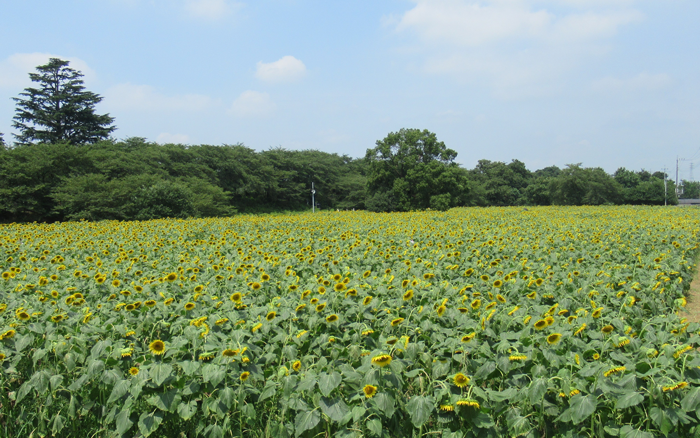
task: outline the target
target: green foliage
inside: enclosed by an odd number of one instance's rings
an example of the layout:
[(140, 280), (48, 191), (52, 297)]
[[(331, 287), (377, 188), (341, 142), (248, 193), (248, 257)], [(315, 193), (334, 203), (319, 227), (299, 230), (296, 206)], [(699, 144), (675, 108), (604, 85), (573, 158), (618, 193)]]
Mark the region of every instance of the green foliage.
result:
[[(455, 151), (446, 147), (444, 143), (438, 141), (436, 135), (426, 130), (410, 129), (401, 129), (400, 131), (389, 133), (387, 137), (377, 142), (375, 148), (367, 150), (365, 158), (367, 162), (367, 208), (376, 211), (398, 210), (405, 211), (430, 208), (434, 201), (442, 209), (458, 205), (465, 205), (469, 190), (469, 183), (465, 174), (454, 161), (457, 155)], [(436, 194), (442, 197), (431, 200)]]
[(683, 180), (681, 184), (681, 188), (682, 192), (681, 198), (686, 199), (700, 199), (700, 182)]
[(39, 88), (26, 88), (19, 98), (12, 98), (17, 103), (13, 126), (21, 133), (15, 136), (18, 144), (26, 145), (36, 143), (67, 143), (76, 145), (96, 142), (106, 138), (117, 128), (112, 125), (114, 119), (107, 114), (103, 115), (95, 114), (95, 105), (102, 100), (100, 96), (84, 89), (81, 73), (69, 67), (69, 62), (56, 58), (51, 58), (48, 63), (37, 67), (38, 73), (29, 73), (31, 80), (39, 84)]

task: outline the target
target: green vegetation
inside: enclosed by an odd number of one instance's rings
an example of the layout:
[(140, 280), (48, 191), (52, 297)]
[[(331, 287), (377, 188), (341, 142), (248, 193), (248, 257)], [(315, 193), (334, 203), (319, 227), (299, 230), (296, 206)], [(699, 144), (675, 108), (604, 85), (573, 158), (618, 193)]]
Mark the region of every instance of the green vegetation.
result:
[(344, 437), (421, 438), (550, 437), (690, 438), (700, 434), (700, 326), (680, 317), (698, 253), (698, 210), (647, 207), (496, 207), (381, 214), (362, 211), (184, 220), (78, 222), (0, 225), (0, 286), (5, 292), (0, 299), (0, 436), (115, 437)]

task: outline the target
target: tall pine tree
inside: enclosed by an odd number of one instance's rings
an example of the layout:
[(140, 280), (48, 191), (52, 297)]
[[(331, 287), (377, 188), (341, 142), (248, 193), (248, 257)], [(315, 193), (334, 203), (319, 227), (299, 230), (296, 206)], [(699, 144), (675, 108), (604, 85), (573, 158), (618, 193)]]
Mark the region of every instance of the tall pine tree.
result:
[(19, 131), (19, 135), (14, 134), (18, 144), (26, 145), (37, 143), (63, 143), (78, 144), (93, 143), (106, 138), (117, 128), (111, 124), (114, 120), (109, 114), (99, 115), (95, 113), (95, 105), (103, 99), (99, 95), (85, 90), (82, 78), (82, 73), (69, 67), (69, 62), (56, 58), (51, 58), (48, 63), (37, 67), (38, 73), (29, 73), (32, 81), (40, 84), (39, 88), (26, 88), (19, 98), (13, 98), (17, 105), (13, 126)]

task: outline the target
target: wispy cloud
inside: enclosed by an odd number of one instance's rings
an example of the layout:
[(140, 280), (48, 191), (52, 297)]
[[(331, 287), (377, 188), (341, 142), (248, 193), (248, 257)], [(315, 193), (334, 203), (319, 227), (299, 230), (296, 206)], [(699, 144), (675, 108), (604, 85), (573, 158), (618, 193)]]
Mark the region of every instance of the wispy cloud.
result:
[(415, 6), (404, 14), (395, 26), (397, 34), (417, 37), (412, 53), (424, 53), (423, 72), (450, 75), (461, 81), (478, 81), (487, 83), (498, 97), (509, 98), (546, 94), (557, 88), (557, 81), (589, 59), (609, 52), (610, 41), (624, 26), (643, 20), (643, 14), (632, 7), (632, 0), (612, 0), (608, 2), (593, 0), (414, 0)]
[(32, 83), (29, 77), (29, 73), (36, 73), (36, 67), (48, 63), (50, 58), (59, 58), (70, 62), (69, 67), (79, 71), (84, 75), (84, 81), (87, 83), (96, 80), (96, 74), (94, 70), (90, 68), (86, 62), (79, 58), (73, 57), (68, 57), (52, 54), (35, 52), (37, 53), (20, 53), (14, 54), (5, 59), (0, 62), (0, 88), (24, 88), (32, 85)]
[(271, 115), (277, 107), (270, 97), (268, 93), (259, 92), (251, 90), (249, 90), (242, 93), (233, 103), (230, 109), (230, 113), (238, 117), (262, 117)]
[(181, 111), (200, 111), (209, 108), (213, 103), (212, 99), (207, 96), (198, 94), (168, 95), (162, 94), (155, 90), (152, 86), (146, 85), (137, 85), (129, 83), (124, 83), (113, 86), (104, 93), (104, 104), (108, 107), (118, 109), (124, 109), (142, 111), (170, 111), (174, 110)]
[(292, 56), (285, 56), (274, 62), (268, 63), (258, 62), (255, 76), (262, 81), (271, 82), (291, 82), (296, 81), (305, 76), (307, 70), (303, 62)]
[(167, 132), (162, 132), (164, 133), (159, 134), (156, 139), (156, 143), (163, 144), (188, 144), (190, 141), (190, 136), (183, 134), (171, 134)]
[(228, 0), (186, 0), (185, 2), (184, 9), (187, 14), (194, 17), (209, 20), (217, 20), (222, 19), (241, 7), (241, 3), (226, 1)]

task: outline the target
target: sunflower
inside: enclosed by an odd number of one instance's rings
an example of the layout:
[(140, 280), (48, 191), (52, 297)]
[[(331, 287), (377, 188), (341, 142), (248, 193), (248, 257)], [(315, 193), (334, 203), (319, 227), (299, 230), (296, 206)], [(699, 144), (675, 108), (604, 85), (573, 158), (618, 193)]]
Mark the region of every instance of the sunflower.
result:
[(313, 298), (310, 300), (310, 304), (315, 305), (319, 302), (319, 299), (317, 298)]
[(21, 312), (16, 315), (18, 319), (19, 319), (22, 321), (28, 321), (31, 317), (28, 313), (23, 311), (24, 312)]
[(9, 339), (15, 336), (16, 332), (14, 329), (9, 329), (11, 330), (8, 330), (1, 335), (0, 334), (0, 339)]
[(465, 400), (460, 400), (455, 403), (459, 406), (463, 406), (472, 407), (477, 409), (481, 408), (480, 407), (479, 403), (473, 400), (469, 399), (463, 399)]
[(233, 357), (237, 355), (239, 351), (237, 350), (230, 349), (226, 349), (222, 351), (222, 356), (227, 357)]
[(156, 355), (160, 355), (164, 354), (165, 350), (165, 345), (163, 341), (161, 340), (155, 340), (149, 344), (149, 349), (152, 353)]
[(442, 305), (437, 308), (437, 315), (440, 317), (444, 314), (446, 310), (446, 306), (444, 305)]
[(363, 388), (363, 392), (366, 398), (370, 398), (374, 396), (375, 395), (377, 391), (377, 387), (372, 385), (366, 384)]
[(534, 299), (538, 296), (537, 295), (536, 291), (534, 291), (530, 293), (525, 296), (530, 299)]
[(534, 325), (535, 329), (540, 330), (541, 330), (547, 327), (548, 325), (547, 321), (542, 319), (540, 320), (538, 320)]
[(259, 290), (261, 288), (261, 284), (257, 282), (253, 282), (251, 285), (251, 288), (254, 290)]
[(370, 304), (373, 298), (373, 297), (368, 295), (368, 296), (365, 297), (362, 302), (363, 305), (367, 305)]
[(394, 319), (391, 322), (391, 326), (394, 327), (400, 324), (404, 321), (404, 318), (400, 318), (402, 317)]
[(316, 311), (319, 312), (323, 311), (325, 309), (326, 305), (326, 303), (322, 303), (316, 306)]
[(465, 375), (462, 373), (458, 373), (453, 377), (453, 381), (455, 385), (461, 388), (462, 388), (466, 386), (470, 383), (470, 379)]
[(144, 302), (144, 305), (148, 307), (152, 307), (156, 305), (156, 301), (154, 300), (148, 300)]
[(469, 276), (473, 275), (474, 271), (474, 269), (473, 268), (469, 268), (464, 272), (464, 276), (470, 277)]
[(295, 309), (295, 312), (299, 312), (303, 310), (306, 306), (306, 304), (302, 304), (298, 305)]
[(548, 336), (547, 337), (547, 343), (551, 345), (553, 345), (557, 343), (561, 340), (562, 335), (559, 333), (553, 333)]
[(165, 300), (164, 299), (164, 304), (167, 305), (171, 305), (174, 300), (173, 298), (169, 298)]
[(172, 272), (174, 273), (169, 273), (165, 278), (166, 281), (170, 282), (174, 282), (178, 277), (177, 273)]
[(481, 306), (481, 300), (479, 299), (474, 299), (471, 303), (470, 305), (472, 309), (476, 310), (477, 309)]
[(326, 293), (326, 288), (323, 286), (319, 286), (317, 290), (319, 294), (323, 295), (324, 294)]
[(474, 339), (474, 338), (476, 334), (477, 333), (473, 332), (470, 334), (466, 335), (461, 338), (461, 342), (465, 342), (463, 343), (469, 342)]
[(131, 367), (128, 371), (130, 375), (135, 376), (139, 374), (139, 369), (136, 367)]
[(122, 284), (121, 283), (119, 279), (114, 279), (116, 280), (113, 280), (111, 284), (112, 284), (113, 287), (118, 287)]
[(270, 322), (275, 319), (276, 315), (276, 313), (275, 311), (271, 311), (266, 315), (265, 319), (269, 322)]
[(239, 376), (240, 381), (245, 382), (250, 376), (250, 372), (246, 371), (245, 370), (242, 374), (241, 372), (240, 378)]
[(368, 270), (363, 273), (363, 278), (367, 278), (371, 275), (371, 271), (369, 270)]
[(538, 278), (535, 280), (535, 284), (538, 286), (540, 286), (544, 283), (544, 279), (540, 278)]
[(261, 323), (259, 323), (252, 327), (251, 331), (254, 333), (262, 327), (264, 325)]
[(611, 325), (607, 325), (603, 327), (602, 326), (601, 331), (605, 334), (610, 334), (614, 329), (615, 328)]
[(326, 320), (327, 322), (332, 323), (338, 321), (339, 318), (338, 317), (336, 314), (332, 314), (328, 316), (327, 315)]
[(601, 307), (592, 312), (592, 317), (597, 319), (598, 318), (602, 315), (602, 311), (605, 309)]
[(491, 278), (488, 275), (484, 274), (485, 275), (481, 275), (480, 278), (482, 281), (486, 282)]
[(337, 292), (340, 292), (344, 290), (345, 290), (346, 286), (344, 283), (338, 283), (334, 286), (334, 290)]
[(408, 289), (403, 295), (403, 300), (406, 301), (407, 301), (413, 298), (414, 294), (414, 292), (412, 289)]
[(500, 294), (497, 294), (496, 296), (496, 300), (502, 303), (506, 303), (507, 299)]
[(195, 304), (191, 302), (187, 302), (184, 307), (186, 311), (190, 311), (194, 309), (195, 308)]
[(55, 323), (57, 323), (64, 319), (64, 315), (55, 315), (51, 317), (51, 320)]
[(383, 368), (384, 367), (390, 364), (393, 358), (389, 355), (383, 354), (385, 355), (382, 355), (376, 356), (371, 359), (371, 363), (378, 366)]
[(494, 280), (493, 287), (497, 288), (501, 288), (503, 284), (502, 280), (499, 279), (495, 281)]
[(299, 372), (301, 368), (302, 365), (300, 361), (299, 360), (292, 362), (292, 369), (297, 372)]
[(452, 405), (440, 405), (439, 408), (441, 411), (446, 412), (453, 412), (454, 410), (454, 406)]

